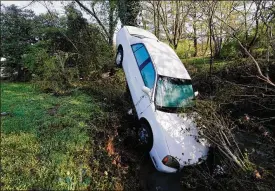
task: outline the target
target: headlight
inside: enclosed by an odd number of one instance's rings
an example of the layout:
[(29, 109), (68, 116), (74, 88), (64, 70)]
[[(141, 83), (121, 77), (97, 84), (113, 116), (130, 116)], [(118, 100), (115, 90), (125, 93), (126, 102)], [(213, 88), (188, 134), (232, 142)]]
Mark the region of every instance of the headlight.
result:
[(180, 165), (178, 161), (173, 157), (169, 155), (167, 155), (167, 156), (163, 158), (162, 163), (167, 166), (172, 168), (179, 169), (180, 167)]

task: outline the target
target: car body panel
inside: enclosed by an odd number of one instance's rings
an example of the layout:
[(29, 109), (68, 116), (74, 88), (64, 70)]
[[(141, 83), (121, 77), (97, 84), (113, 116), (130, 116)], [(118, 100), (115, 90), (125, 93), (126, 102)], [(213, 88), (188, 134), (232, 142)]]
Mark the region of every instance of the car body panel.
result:
[(145, 30), (135, 27), (129, 26), (125, 26), (125, 27), (128, 31), (129, 34), (133, 36), (137, 35), (137, 36), (150, 38), (156, 40), (158, 40), (156, 36), (153, 34)]
[[(150, 152), (150, 156), (157, 170), (165, 172), (176, 172), (178, 169), (171, 168), (163, 164), (162, 161), (165, 156), (170, 155), (178, 160), (181, 168), (186, 165), (190, 165), (198, 163), (200, 158), (204, 158), (207, 154), (208, 150), (208, 146), (196, 141), (198, 134), (197, 129), (191, 118), (177, 116), (177, 114), (164, 112), (156, 110), (154, 102), (156, 82), (158, 75), (162, 75), (176, 78), (187, 79), (191, 79), (187, 71), (174, 51), (167, 45), (161, 42), (152, 34), (142, 29), (134, 28), (136, 27), (125, 26), (117, 33), (116, 46), (123, 46), (123, 61), (122, 65), (130, 91), (132, 99), (136, 109), (137, 113), (139, 119), (145, 119), (149, 124), (152, 130), (153, 136), (153, 146)], [(143, 86), (145, 86), (139, 67), (131, 46), (140, 43), (142, 43), (145, 47), (152, 61), (156, 73), (154, 85), (149, 95), (148, 95), (142, 91)], [(190, 128), (189, 132), (186, 131)]]
[(170, 46), (162, 42), (149, 39), (144, 39), (144, 42), (155, 64), (157, 72), (160, 75), (177, 78), (186, 79), (191, 79), (190, 76), (181, 61), (173, 50)]
[[(168, 167), (162, 164), (162, 160), (169, 152), (169, 150), (163, 130), (160, 128), (159, 124), (154, 117), (156, 111), (153, 103), (139, 116), (140, 119), (143, 118), (147, 120), (152, 130), (153, 135), (153, 146), (150, 152), (151, 159), (153, 157), (155, 157), (156, 160), (157, 158), (158, 166), (155, 165), (156, 168), (160, 171), (166, 172), (168, 171), (163, 170), (169, 168), (171, 173), (172, 172), (174, 172), (177, 170)], [(157, 152), (157, 156), (156, 154)]]
[(131, 48), (130, 39), (132, 38), (128, 32), (127, 29), (123, 28), (118, 32), (117, 37), (117, 46), (121, 45), (123, 48), (123, 60), (122, 65), (127, 81), (128, 86), (130, 90), (133, 103), (137, 103), (137, 101), (145, 94), (143, 93), (141, 88), (143, 85), (141, 82), (143, 81), (138, 68), (133, 52)]
[(206, 155), (207, 157), (208, 149), (207, 144), (204, 140), (200, 138), (198, 134), (198, 130), (191, 116), (187, 117), (186, 115), (182, 114), (172, 113), (168, 113), (157, 110), (156, 113), (156, 119), (162, 128), (165, 133), (164, 133), (171, 156), (175, 157), (179, 161), (181, 166), (192, 165), (200, 162), (200, 158), (204, 159)]
[(129, 39), (130, 45), (134, 44), (141, 43), (145, 44), (146, 47), (150, 55), (150, 56), (154, 63), (156, 70), (159, 75), (167, 76), (176, 78), (187, 79), (191, 79), (190, 76), (181, 61), (171, 47), (155, 38), (141, 38), (143, 39), (133, 36)]

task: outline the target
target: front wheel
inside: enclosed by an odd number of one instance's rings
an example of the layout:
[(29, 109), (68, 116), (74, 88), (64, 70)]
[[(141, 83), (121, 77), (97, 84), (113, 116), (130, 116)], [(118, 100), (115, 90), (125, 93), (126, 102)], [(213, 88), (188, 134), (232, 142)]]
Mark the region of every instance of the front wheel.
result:
[(115, 63), (117, 67), (121, 68), (122, 67), (123, 57), (123, 49), (120, 47), (119, 47), (117, 52), (116, 57)]
[(149, 125), (143, 121), (141, 121), (140, 126), (140, 128), (138, 130), (138, 136), (139, 142), (142, 148), (143, 149), (147, 152), (148, 152), (152, 149), (153, 145), (153, 136), (152, 131)]

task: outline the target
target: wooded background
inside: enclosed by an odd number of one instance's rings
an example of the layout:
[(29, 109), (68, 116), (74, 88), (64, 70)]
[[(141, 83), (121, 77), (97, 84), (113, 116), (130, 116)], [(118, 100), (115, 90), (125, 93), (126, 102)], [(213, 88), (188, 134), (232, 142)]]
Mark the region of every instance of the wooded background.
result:
[[(27, 8), (21, 9), (13, 5), (6, 7), (1, 4), (1, 56), (7, 59), (5, 65), (9, 67), (11, 73), (17, 72), (16, 79), (31, 79), (31, 75), (23, 76), (23, 72), (45, 78), (47, 74), (52, 72), (62, 78), (65, 84), (70, 72), (70, 78), (89, 78), (94, 71), (111, 66), (114, 50), (114, 34), (122, 25), (131, 25), (141, 27), (154, 33), (159, 39), (168, 43), (178, 54), (180, 58), (201, 57), (210, 57), (210, 66), (214, 59), (232, 59), (249, 57), (251, 58), (264, 59), (268, 62), (274, 58), (275, 45), (274, 32), (274, 17), (275, 6), (273, 1), (184, 1), (131, 1), (119, 0), (82, 2), (77, 0), (64, 5), (65, 15), (52, 11), (49, 7), (50, 5), (42, 1), (30, 3), (39, 3), (47, 8), (48, 13), (37, 15)], [(91, 16), (90, 20), (83, 18), (83, 12)], [(258, 71), (262, 79), (269, 81), (261, 74), (266, 72)]]

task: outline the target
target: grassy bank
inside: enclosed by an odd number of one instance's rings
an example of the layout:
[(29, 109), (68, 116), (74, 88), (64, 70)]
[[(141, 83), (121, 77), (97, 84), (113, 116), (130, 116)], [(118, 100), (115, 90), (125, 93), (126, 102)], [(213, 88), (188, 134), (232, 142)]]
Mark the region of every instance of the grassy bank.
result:
[[(15, 83), (1, 83), (1, 112), (7, 112), (7, 116), (1, 116), (1, 170), (1, 180), (2, 188), (7, 189), (49, 189), (53, 190), (60, 189), (85, 189), (91, 184), (92, 176), (90, 169), (91, 163), (90, 159), (93, 154), (92, 143), (90, 136), (91, 127), (89, 123), (94, 116), (101, 112), (99, 106), (94, 102), (92, 98), (80, 91), (75, 91), (72, 95), (68, 96), (56, 97), (52, 95), (38, 92), (31, 84)], [(103, 184), (108, 188), (112, 182), (105, 180), (107, 178), (99, 176), (97, 186)]]
[(98, 80), (87, 84), (65, 96), (59, 96), (41, 92), (29, 83), (1, 83), (1, 112), (7, 112), (1, 119), (1, 182), (2, 188), (12, 190), (16, 189), (61, 190), (114, 190), (131, 189), (136, 190), (140, 188), (139, 180), (140, 167), (144, 161), (144, 153), (139, 153), (136, 148), (135, 135), (132, 127), (136, 125), (135, 119), (125, 115), (131, 104), (124, 96), (125, 90), (125, 83), (123, 74), (120, 70), (114, 77)]
[[(192, 57), (194, 58), (181, 59), (183, 64), (187, 67), (188, 71), (192, 74), (195, 73), (208, 73), (210, 68), (210, 58), (208, 57)], [(219, 60), (215, 59), (214, 61), (213, 59), (213, 71), (216, 71), (221, 69), (229, 63), (228, 61), (224, 60)]]

